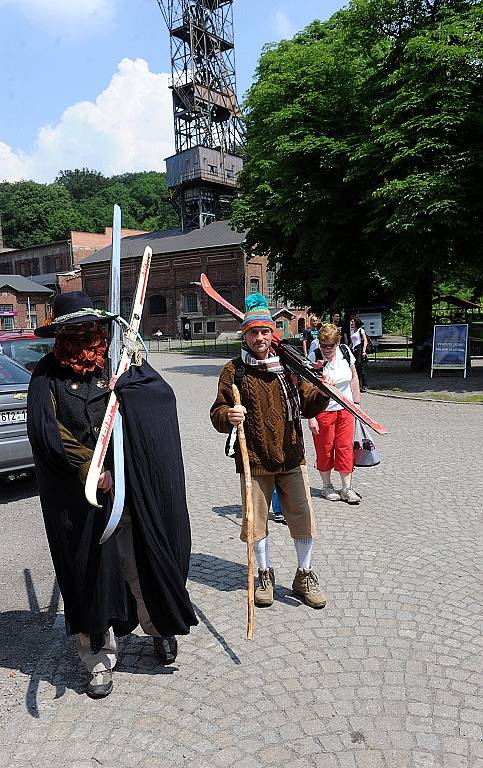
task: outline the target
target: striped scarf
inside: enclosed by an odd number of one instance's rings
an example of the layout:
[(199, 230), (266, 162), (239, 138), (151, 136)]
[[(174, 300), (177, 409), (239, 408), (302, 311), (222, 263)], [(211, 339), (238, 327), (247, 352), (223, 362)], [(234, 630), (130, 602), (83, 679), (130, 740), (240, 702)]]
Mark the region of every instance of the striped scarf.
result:
[(296, 428), (301, 434), (300, 409), (300, 401), (298, 388), (296, 384), (296, 378), (289, 373), (282, 365), (278, 356), (271, 349), (268, 358), (260, 360), (251, 355), (249, 351), (246, 347), (242, 347), (241, 352), (241, 357), (244, 364), (249, 367), (255, 368), (260, 371), (264, 371), (276, 374), (280, 383), (287, 407), (288, 420), (295, 423)]

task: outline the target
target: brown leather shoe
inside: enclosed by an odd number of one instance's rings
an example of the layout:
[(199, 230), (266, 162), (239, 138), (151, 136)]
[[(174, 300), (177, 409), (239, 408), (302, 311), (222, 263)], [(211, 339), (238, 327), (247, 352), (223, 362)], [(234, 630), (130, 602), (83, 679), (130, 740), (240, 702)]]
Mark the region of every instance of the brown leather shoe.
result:
[(256, 606), (261, 607), (267, 607), (272, 605), (274, 601), (273, 590), (275, 583), (274, 570), (271, 568), (263, 570), (258, 568), (259, 584), (255, 591), (254, 601)]
[(303, 569), (297, 569), (292, 586), (293, 593), (309, 606), (313, 608), (323, 608), (326, 604), (326, 598), (319, 588), (318, 578), (311, 568), (307, 570)]

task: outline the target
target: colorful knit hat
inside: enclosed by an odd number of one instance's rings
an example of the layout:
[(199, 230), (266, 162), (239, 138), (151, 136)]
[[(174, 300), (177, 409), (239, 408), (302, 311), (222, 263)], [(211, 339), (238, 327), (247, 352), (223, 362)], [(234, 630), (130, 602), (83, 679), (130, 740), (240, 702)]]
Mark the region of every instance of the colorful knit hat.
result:
[(262, 294), (257, 292), (249, 295), (246, 299), (245, 304), (245, 312), (244, 319), (241, 325), (241, 329), (243, 333), (252, 328), (259, 327), (265, 327), (275, 331), (275, 323), (271, 316), (266, 299)]

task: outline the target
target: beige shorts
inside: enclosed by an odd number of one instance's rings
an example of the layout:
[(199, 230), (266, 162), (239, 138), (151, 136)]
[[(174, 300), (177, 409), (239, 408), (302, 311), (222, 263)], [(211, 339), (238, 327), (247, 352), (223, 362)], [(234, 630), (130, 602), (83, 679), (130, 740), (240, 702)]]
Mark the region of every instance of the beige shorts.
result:
[[(316, 525), (311, 500), (307, 469), (306, 465), (302, 465), (292, 470), (274, 475), (256, 476), (252, 478), (252, 486), (254, 513), (254, 541), (258, 541), (268, 535), (268, 515), (271, 503), (271, 499), (275, 483), (283, 513), (293, 539), (315, 537), (316, 533)], [(246, 522), (246, 498), (245, 479), (244, 474), (240, 475), (243, 512), (243, 519), (240, 537), (242, 541), (247, 541)]]

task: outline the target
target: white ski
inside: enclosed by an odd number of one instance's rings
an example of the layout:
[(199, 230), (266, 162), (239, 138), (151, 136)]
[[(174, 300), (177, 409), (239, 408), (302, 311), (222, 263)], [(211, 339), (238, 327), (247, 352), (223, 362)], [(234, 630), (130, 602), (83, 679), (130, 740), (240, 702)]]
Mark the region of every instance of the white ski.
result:
[[(104, 543), (112, 534), (118, 525), (124, 508), (125, 494), (124, 459), (122, 418), (119, 410), (115, 418), (113, 430), (114, 478), (114, 500), (109, 520), (100, 540), (100, 544)], [(109, 306), (109, 311), (120, 316), (120, 266), (121, 244), (121, 208), (116, 204), (113, 213), (112, 244), (110, 279)], [(109, 350), (110, 370), (110, 376), (117, 370), (119, 364), (121, 352), (121, 329), (119, 323), (115, 322), (112, 325), (111, 341)]]
[[(152, 251), (150, 247), (146, 247), (143, 256), (130, 322), (124, 334), (120, 361), (115, 374), (119, 376), (128, 369), (137, 346), (137, 339), (143, 308), (152, 256)], [(115, 393), (111, 392), (106, 411), (100, 430), (99, 435), (91, 462), (85, 485), (85, 493), (87, 501), (92, 505), (101, 508), (97, 501), (97, 488), (109, 442), (112, 433), (119, 404)]]

